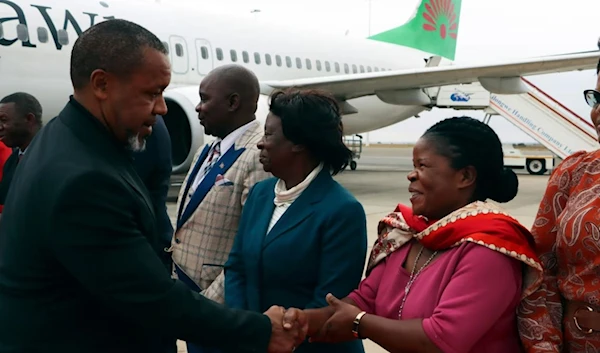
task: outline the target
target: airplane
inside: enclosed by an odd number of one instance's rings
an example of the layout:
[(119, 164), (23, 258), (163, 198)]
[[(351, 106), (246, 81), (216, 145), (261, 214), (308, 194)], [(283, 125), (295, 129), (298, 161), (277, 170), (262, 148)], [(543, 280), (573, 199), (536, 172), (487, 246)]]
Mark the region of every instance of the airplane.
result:
[(343, 112), (344, 134), (352, 135), (383, 128), (414, 116), (433, 107), (431, 92), (445, 85), (478, 82), (490, 92), (500, 94), (519, 94), (527, 91), (519, 77), (524, 76), (594, 68), (600, 56), (600, 51), (574, 53), (479, 65), (440, 65), (442, 58), (454, 60), (459, 30), (461, 0), (422, 0), (409, 20), (403, 25), (364, 39), (355, 39), (342, 36), (316, 35), (262, 24), (247, 18), (211, 14), (185, 6), (124, 0), (79, 1), (59, 0), (0, 0), (0, 97), (19, 91), (27, 92), (39, 98), (44, 111), (44, 123), (56, 116), (63, 107), (72, 91), (69, 75), (70, 51), (78, 35), (94, 24), (114, 18), (126, 19), (142, 25), (158, 36), (168, 50), (172, 68), (172, 82), (163, 94), (169, 110), (164, 118), (171, 136), (173, 151), (173, 174), (185, 173), (191, 165), (194, 155), (208, 140), (197, 118), (195, 107), (199, 101), (198, 88), (201, 80), (213, 67), (233, 63), (244, 65), (256, 73), (261, 85), (261, 94), (256, 116), (263, 123), (268, 111), (268, 97), (274, 90), (292, 87), (329, 90), (337, 99)]

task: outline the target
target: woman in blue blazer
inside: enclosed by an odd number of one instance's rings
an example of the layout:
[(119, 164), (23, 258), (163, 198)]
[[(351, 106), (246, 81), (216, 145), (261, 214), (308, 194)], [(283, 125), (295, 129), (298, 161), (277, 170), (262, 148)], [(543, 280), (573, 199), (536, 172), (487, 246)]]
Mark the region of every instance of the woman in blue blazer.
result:
[[(334, 98), (322, 92), (289, 90), (274, 93), (271, 98), (270, 111), (265, 123), (265, 135), (259, 143), (260, 159), (265, 171), (272, 173), (275, 177), (256, 184), (251, 191), (244, 206), (237, 235), (225, 269), (225, 303), (231, 307), (263, 312), (273, 305), (303, 309), (325, 307), (327, 292), (339, 298), (344, 297), (357, 287), (361, 279), (367, 251), (366, 217), (363, 206), (344, 188), (331, 177), (343, 169), (351, 158), (351, 152), (343, 142), (343, 131), (339, 109)], [(356, 341), (335, 344), (311, 343), (305, 341), (294, 352), (364, 353), (362, 342)]]

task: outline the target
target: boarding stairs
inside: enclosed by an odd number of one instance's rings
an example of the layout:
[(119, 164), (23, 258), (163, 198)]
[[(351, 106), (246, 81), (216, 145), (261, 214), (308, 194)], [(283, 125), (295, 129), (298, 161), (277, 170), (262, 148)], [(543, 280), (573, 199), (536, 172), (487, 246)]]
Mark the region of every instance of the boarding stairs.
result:
[(440, 88), (435, 98), (436, 107), (443, 108), (474, 110), (483, 110), (487, 113), (484, 122), (488, 122), (493, 115), (501, 115), (560, 158), (563, 159), (574, 152), (582, 150), (589, 151), (599, 149), (598, 134), (592, 123), (581, 117), (526, 79), (522, 78), (524, 85), (528, 88), (528, 93), (518, 94), (493, 94), (483, 88), (479, 83), (445, 86)]

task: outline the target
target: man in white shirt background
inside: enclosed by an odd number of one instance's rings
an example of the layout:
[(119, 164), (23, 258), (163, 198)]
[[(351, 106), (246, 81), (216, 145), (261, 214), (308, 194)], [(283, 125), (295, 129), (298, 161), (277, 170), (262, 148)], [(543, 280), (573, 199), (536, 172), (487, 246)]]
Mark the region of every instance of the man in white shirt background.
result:
[(196, 109), (206, 134), (216, 137), (215, 141), (199, 150), (181, 187), (177, 205), (177, 223), (170, 249), (174, 265), (174, 275), (208, 298), (223, 304), (224, 274), (224, 265), (228, 258), (237, 230), (243, 206), (250, 190), (254, 184), (272, 176), (265, 172), (259, 161), (259, 152), (257, 144), (264, 134), (262, 125), (255, 118), (260, 91), (258, 79), (250, 70), (238, 65), (229, 65), (216, 68), (203, 79), (200, 85), (200, 102)]

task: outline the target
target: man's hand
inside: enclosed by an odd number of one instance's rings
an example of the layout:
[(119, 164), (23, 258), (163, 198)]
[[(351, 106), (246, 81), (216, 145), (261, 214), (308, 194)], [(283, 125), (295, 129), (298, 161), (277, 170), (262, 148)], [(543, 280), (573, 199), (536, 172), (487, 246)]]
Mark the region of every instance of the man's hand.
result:
[(272, 326), (272, 333), (268, 348), (268, 353), (288, 353), (293, 352), (298, 345), (302, 343), (305, 339), (308, 328), (308, 323), (306, 317), (301, 310), (295, 309), (286, 310), (278, 306), (273, 306), (264, 314), (270, 318)]
[(285, 310), (283, 321), (283, 327), (287, 330), (291, 330), (295, 328), (299, 328), (303, 333), (305, 337), (308, 330), (309, 321), (308, 323), (308, 318), (305, 312), (299, 309), (293, 308)]

